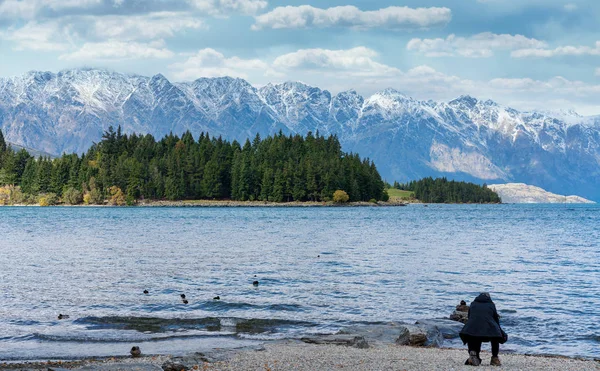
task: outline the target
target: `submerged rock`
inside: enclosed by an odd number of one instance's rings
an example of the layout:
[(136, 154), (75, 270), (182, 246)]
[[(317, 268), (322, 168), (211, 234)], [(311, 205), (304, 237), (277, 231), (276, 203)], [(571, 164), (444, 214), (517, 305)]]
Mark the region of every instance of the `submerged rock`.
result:
[(350, 334), (338, 334), (336, 335), (329, 335), (323, 336), (307, 337), (301, 338), (301, 341), (311, 344), (327, 344), (348, 346), (357, 348), (361, 349), (365, 349), (369, 347), (368, 343), (363, 336), (358, 336)]
[(394, 343), (398, 336), (398, 334), (403, 325), (401, 324), (392, 322), (388, 324), (359, 325), (351, 326), (345, 328), (340, 331), (340, 334), (359, 336), (363, 337), (370, 343), (375, 342), (390, 343)]

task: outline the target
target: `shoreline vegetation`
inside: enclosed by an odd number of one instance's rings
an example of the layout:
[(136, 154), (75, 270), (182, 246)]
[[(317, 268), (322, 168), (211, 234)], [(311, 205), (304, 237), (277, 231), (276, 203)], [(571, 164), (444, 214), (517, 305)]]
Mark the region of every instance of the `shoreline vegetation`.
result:
[(338, 137), (309, 133), (305, 136), (279, 134), (262, 139), (259, 135), (241, 145), (236, 141), (231, 142), (202, 133), (196, 141), (189, 131), (180, 137), (170, 134), (157, 142), (151, 135), (122, 134), (120, 127), (115, 132), (111, 126), (103, 135), (101, 142), (94, 144), (84, 155), (66, 154), (59, 158), (33, 157), (24, 148), (17, 152), (9, 148), (0, 131), (0, 205), (37, 205), (44, 206), (68, 205), (155, 206), (328, 206), (345, 204), (350, 206), (383, 205), (391, 206), (424, 201), (428, 203), (500, 203), (499, 197), (484, 185), (427, 178), (414, 182), (390, 185), (383, 181), (374, 163), (355, 154), (343, 152)]
[[(156, 207), (197, 207), (201, 208), (252, 207), (271, 207), (280, 208), (303, 207), (309, 208), (332, 207), (399, 207), (419, 203), (418, 201), (388, 201), (366, 202), (362, 201), (358, 202), (337, 203), (332, 201), (324, 202), (307, 201), (299, 202), (288, 202), (248, 201), (222, 200), (140, 200), (136, 204), (128, 206), (135, 207), (149, 208)], [(61, 204), (47, 205), (53, 207), (122, 207), (127, 205), (118, 206), (107, 203), (95, 205), (77, 204), (78, 205), (65, 204)], [(39, 207), (42, 205), (36, 204), (19, 204), (1, 205), (0, 206), (25, 207)]]

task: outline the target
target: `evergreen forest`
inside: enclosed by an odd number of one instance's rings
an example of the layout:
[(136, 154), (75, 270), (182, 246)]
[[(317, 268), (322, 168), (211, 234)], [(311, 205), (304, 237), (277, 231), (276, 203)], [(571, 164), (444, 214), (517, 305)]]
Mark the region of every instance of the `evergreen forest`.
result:
[(326, 137), (316, 134), (286, 136), (281, 133), (263, 139), (257, 135), (252, 141), (248, 140), (242, 145), (236, 141), (231, 142), (202, 133), (197, 140), (188, 131), (180, 137), (170, 134), (158, 141), (150, 135), (123, 134), (120, 127), (115, 131), (112, 127), (104, 133), (101, 141), (95, 144), (84, 154), (65, 154), (60, 158), (32, 157), (26, 150), (14, 151), (8, 146), (0, 133), (0, 204), (33, 203), (48, 205), (59, 203), (72, 204), (134, 204), (139, 200), (198, 200), (202, 199), (219, 200), (290, 202), (295, 201), (330, 201), (337, 190), (345, 190), (350, 201), (387, 200), (387, 195), (383, 181), (374, 163), (353, 153), (344, 153), (336, 136)]
[(423, 179), (406, 183), (394, 183), (394, 188), (402, 190), (414, 192), (414, 197), (424, 203), (500, 203), (501, 200), (497, 193), (488, 188), (485, 184), (481, 185), (460, 181), (449, 181), (445, 178), (435, 178), (428, 177)]

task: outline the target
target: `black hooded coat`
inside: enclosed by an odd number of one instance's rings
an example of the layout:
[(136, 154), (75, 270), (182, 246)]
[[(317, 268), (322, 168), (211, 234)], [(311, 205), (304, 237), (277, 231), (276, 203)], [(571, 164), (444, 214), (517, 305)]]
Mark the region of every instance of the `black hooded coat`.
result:
[(471, 303), (468, 315), (468, 320), (459, 334), (462, 341), (466, 344), (471, 339), (487, 342), (492, 341), (504, 342), (503, 333), (499, 323), (499, 317), (495, 305), (489, 296), (481, 294)]

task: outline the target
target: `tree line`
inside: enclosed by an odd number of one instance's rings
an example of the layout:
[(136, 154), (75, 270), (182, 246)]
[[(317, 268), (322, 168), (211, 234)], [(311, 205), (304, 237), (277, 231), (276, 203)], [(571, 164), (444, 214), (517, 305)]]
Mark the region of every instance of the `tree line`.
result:
[(446, 177), (434, 179), (431, 176), (417, 181), (411, 181), (407, 183), (401, 183), (395, 182), (393, 186), (398, 189), (414, 192), (414, 197), (419, 200), (425, 203), (500, 203), (501, 200), (497, 193), (488, 188), (485, 184), (481, 185), (460, 181), (448, 181)]
[(13, 203), (34, 203), (101, 204), (107, 201), (114, 204), (135, 204), (139, 199), (164, 200), (201, 199), (286, 202), (295, 201), (330, 201), (336, 190), (344, 190), (352, 201), (382, 200), (387, 198), (384, 183), (374, 163), (355, 154), (342, 152), (339, 140), (335, 135), (327, 137), (310, 133), (305, 136), (279, 134), (262, 139), (259, 135), (241, 145), (236, 141), (231, 142), (202, 133), (196, 141), (189, 131), (180, 136), (169, 134), (157, 142), (152, 135), (123, 134), (120, 127), (116, 131), (111, 127), (103, 134), (101, 142), (95, 144), (84, 154), (65, 154), (59, 158), (33, 157), (24, 149), (16, 152), (9, 148), (0, 131), (0, 186), (3, 186), (4, 198), (10, 198)]

